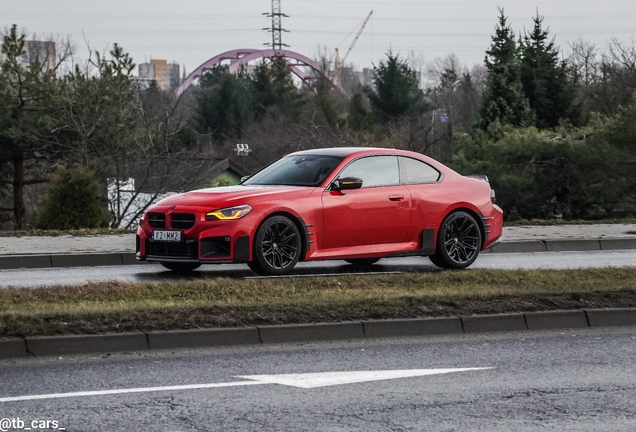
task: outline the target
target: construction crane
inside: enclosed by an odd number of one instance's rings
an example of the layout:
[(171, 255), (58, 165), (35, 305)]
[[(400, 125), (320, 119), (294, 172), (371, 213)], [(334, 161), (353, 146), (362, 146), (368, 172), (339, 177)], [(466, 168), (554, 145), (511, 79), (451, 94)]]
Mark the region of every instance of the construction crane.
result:
[(347, 58), (357, 42), (361, 34), (364, 30), (373, 13), (373, 9), (371, 11), (362, 24), (361, 28), (356, 35), (352, 43), (348, 49), (345, 55), (341, 60), (340, 57), (338, 48), (335, 49), (335, 64), (334, 68), (335, 78), (338, 84), (341, 84), (341, 71)]

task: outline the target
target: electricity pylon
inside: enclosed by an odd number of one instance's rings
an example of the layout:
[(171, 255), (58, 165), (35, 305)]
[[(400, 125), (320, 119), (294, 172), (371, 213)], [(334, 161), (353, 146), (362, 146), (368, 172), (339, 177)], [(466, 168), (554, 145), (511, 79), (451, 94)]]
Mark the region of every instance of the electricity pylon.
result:
[(282, 43), (282, 32), (288, 32), (288, 30), (282, 28), (282, 17), (288, 17), (288, 15), (281, 13), (281, 0), (272, 0), (272, 8), (271, 13), (262, 14), (272, 19), (272, 23), (271, 28), (262, 29), (272, 33), (272, 43), (265, 43), (266, 46), (271, 46), (275, 50), (282, 50), (282, 47), (289, 47), (289, 45)]

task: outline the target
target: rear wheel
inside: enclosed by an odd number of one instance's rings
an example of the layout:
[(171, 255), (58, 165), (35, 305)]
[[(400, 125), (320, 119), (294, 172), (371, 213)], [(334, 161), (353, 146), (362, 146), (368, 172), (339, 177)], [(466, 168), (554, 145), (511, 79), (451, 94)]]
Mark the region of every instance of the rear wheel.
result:
[(478, 225), (475, 219), (469, 214), (465, 212), (459, 211), (449, 215), (442, 224), (438, 236), (436, 253), (429, 257), (434, 264), (442, 268), (455, 269), (461, 269), (466, 268), (472, 264), (477, 258), (481, 245), (481, 233)]
[(366, 258), (362, 259), (346, 259), (345, 261), (348, 263), (358, 267), (365, 267), (370, 266), (374, 264), (380, 260), (380, 258)]
[(274, 216), (264, 221), (258, 229), (254, 238), (253, 255), (253, 261), (248, 264), (252, 270), (260, 274), (281, 275), (290, 273), (293, 269), (299, 260), (302, 248), (302, 244), (299, 230), (293, 222), (288, 218), (284, 216)]
[(178, 272), (189, 272), (194, 270), (200, 267), (201, 263), (189, 263), (167, 262), (161, 262), (161, 265), (170, 270)]

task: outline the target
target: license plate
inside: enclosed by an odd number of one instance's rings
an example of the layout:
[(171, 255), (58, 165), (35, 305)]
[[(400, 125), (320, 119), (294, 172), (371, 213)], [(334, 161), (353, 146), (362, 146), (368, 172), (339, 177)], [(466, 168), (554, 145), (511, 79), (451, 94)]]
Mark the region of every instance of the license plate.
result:
[(181, 235), (182, 235), (181, 231), (175, 231), (155, 230), (152, 234), (152, 238), (154, 241), (177, 242), (181, 242)]

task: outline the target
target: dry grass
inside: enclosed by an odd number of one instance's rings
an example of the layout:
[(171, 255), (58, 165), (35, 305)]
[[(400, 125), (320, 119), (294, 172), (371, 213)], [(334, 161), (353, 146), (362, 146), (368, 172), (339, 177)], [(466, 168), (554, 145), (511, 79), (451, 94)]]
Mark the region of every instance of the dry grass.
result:
[(16, 336), (133, 331), (266, 324), (321, 322), (404, 317), (412, 317), (559, 309), (577, 309), (595, 307), (636, 307), (636, 268), (560, 271), (547, 270), (531, 271), (477, 270), (461, 272), (442, 272), (389, 275), (244, 280), (223, 278), (173, 282), (137, 284), (115, 282), (40, 289), (8, 289), (0, 291), (0, 336)]

